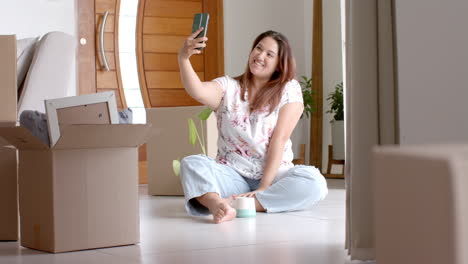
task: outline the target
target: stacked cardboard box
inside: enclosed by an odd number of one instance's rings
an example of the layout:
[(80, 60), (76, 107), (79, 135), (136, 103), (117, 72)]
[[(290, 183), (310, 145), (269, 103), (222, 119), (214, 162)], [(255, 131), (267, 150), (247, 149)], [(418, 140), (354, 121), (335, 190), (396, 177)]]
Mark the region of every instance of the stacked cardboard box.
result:
[(14, 241), (18, 240), (18, 201), (17, 168), (17, 150), (9, 147), (0, 147), (0, 210), (1, 214), (0, 221), (0, 240)]
[[(18, 226), (17, 169), (17, 158), (16, 149), (8, 147), (9, 143), (0, 136), (0, 228), (0, 240), (18, 240), (19, 236), (18, 231)], [(10, 89), (17, 86), (16, 67), (16, 40), (15, 36), (0, 36), (0, 123), (11, 121), (11, 117), (16, 117), (16, 89)], [(10, 101), (6, 98), (14, 99)]]

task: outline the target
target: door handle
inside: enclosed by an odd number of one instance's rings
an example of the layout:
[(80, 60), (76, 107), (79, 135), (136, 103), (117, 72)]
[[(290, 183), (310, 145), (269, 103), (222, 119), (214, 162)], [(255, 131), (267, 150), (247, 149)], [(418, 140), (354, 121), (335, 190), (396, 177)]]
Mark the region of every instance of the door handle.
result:
[(102, 68), (106, 71), (110, 71), (109, 65), (105, 54), (104, 41), (104, 34), (106, 22), (109, 14), (109, 11), (105, 11), (105, 12), (99, 26), (99, 30), (98, 41), (99, 50), (98, 52)]

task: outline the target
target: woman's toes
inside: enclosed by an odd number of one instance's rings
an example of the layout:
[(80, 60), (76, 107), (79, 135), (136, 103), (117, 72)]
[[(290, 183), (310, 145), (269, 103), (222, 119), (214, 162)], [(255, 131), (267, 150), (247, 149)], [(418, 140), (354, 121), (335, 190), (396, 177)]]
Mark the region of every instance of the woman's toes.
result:
[(225, 203), (220, 203), (218, 207), (213, 215), (213, 219), (216, 224), (223, 222), (232, 220), (236, 216), (236, 212), (229, 204)]

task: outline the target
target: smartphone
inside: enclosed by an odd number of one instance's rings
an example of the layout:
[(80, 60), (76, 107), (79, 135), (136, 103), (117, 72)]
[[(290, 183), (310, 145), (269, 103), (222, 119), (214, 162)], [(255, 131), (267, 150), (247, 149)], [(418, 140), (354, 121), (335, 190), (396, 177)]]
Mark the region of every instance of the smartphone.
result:
[[(198, 13), (194, 15), (193, 25), (192, 26), (192, 33), (196, 31), (200, 28), (203, 27), (204, 29), (194, 38), (205, 37), (206, 37), (208, 28), (209, 17), (209, 13)], [(199, 48), (196, 49), (203, 49), (203, 47)]]

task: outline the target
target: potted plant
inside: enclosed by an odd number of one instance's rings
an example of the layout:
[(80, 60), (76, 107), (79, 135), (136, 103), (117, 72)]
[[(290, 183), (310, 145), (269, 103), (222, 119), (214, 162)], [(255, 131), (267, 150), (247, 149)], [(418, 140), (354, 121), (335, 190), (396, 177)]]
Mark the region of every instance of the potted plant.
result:
[(301, 118), (297, 124), (291, 136), (291, 139), (293, 143), (293, 150), (295, 157), (293, 161), (294, 164), (305, 164), (305, 159), (307, 136), (308, 124), (308, 120), (311, 116), (316, 110), (316, 103), (314, 97), (315, 93), (312, 89), (312, 79), (302, 75), (299, 81), (301, 88), (302, 93), (304, 109), (301, 115)]
[(311, 114), (315, 112), (316, 104), (314, 99), (313, 96), (315, 92), (312, 89), (312, 78), (307, 78), (306, 76), (302, 76), (301, 75), (302, 79), (300, 82), (301, 85), (304, 104), (304, 109), (303, 114), (301, 115), (301, 119), (305, 114), (307, 118), (309, 118)]
[[(189, 141), (192, 146), (195, 146), (197, 139), (200, 145), (203, 154), (207, 156), (207, 152), (205, 146), (205, 140), (203, 128), (203, 122), (207, 122), (206, 121), (209, 117), (213, 111), (209, 108), (204, 108), (197, 116), (198, 120), (199, 118), (201, 133), (201, 137), (192, 118), (188, 118), (189, 137)], [(173, 170), (175, 175), (178, 176), (180, 175), (180, 160), (173, 160), (172, 167), (173, 165)]]
[(344, 160), (344, 117), (343, 94), (343, 82), (339, 82), (335, 87), (335, 90), (327, 96), (327, 101), (330, 101), (330, 109), (326, 112), (333, 114), (333, 120), (331, 120), (332, 134), (333, 155), (333, 159), (338, 160)]

